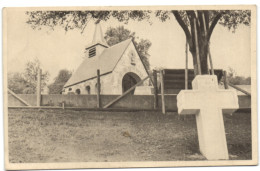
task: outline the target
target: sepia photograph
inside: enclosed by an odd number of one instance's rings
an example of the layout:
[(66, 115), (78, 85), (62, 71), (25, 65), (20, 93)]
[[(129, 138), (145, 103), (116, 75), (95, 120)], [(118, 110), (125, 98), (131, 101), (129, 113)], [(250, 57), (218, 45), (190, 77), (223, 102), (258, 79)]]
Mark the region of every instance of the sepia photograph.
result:
[(256, 61), (256, 5), (238, 5), (222, 6), (156, 6), (88, 7), (11, 7), (3, 8), (3, 57), (5, 170), (35, 169), (118, 168), (141, 167), (211, 166), (248, 165), (258, 165), (258, 159)]

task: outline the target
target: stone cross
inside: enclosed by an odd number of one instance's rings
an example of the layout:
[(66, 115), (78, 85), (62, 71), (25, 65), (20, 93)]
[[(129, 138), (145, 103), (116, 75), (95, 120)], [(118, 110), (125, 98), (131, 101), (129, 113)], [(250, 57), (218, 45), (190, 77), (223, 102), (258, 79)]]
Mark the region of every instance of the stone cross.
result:
[(177, 100), (178, 112), (180, 115), (191, 114), (196, 114), (196, 120), (200, 152), (209, 160), (229, 159), (227, 146), (222, 112), (227, 113), (231, 113), (239, 108), (238, 103), (238, 99), (237, 94), (235, 90), (231, 90), (219, 89), (218, 86), (217, 77), (214, 75), (197, 75), (192, 83), (193, 90), (182, 90), (177, 96)]

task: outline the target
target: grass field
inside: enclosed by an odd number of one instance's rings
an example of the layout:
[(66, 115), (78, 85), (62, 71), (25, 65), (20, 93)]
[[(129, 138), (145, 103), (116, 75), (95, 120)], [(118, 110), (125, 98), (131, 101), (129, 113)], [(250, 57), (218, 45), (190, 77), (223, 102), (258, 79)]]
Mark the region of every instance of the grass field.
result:
[[(98, 162), (111, 161), (161, 161), (194, 160), (205, 160), (199, 151), (196, 128), (195, 116), (188, 116), (184, 119), (179, 117), (175, 112), (167, 115), (163, 115), (157, 112), (110, 112), (59, 110), (51, 110), (9, 109), (8, 113), (9, 125), (8, 129), (9, 139), (9, 161), (13, 163), (25, 163), (66, 162), (87, 162), (94, 161)], [(251, 159), (251, 117), (250, 113), (236, 113), (232, 115), (225, 115), (224, 117), (228, 147), (230, 159), (235, 160), (246, 160)]]

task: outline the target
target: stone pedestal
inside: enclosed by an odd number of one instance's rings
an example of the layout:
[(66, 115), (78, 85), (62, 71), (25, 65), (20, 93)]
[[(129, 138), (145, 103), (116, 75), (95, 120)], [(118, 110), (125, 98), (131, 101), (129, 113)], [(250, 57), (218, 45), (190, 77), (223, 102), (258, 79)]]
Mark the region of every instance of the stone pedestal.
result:
[(224, 126), (223, 116), (222, 112), (227, 113), (231, 113), (239, 108), (238, 103), (238, 99), (237, 94), (235, 90), (228, 90), (218, 89), (218, 84), (216, 75), (199, 75), (193, 80), (192, 84), (193, 90), (183, 90), (178, 94), (177, 99), (178, 112), (180, 115), (189, 114), (196, 114), (196, 120), (200, 151), (208, 160), (212, 160), (229, 159)]

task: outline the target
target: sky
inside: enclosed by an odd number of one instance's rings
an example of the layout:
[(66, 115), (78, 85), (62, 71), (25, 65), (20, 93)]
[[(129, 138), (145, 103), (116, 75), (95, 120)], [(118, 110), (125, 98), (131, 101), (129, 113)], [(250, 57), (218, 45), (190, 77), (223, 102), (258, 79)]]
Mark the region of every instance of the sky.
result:
[[(49, 83), (51, 83), (61, 69), (67, 69), (75, 71), (84, 59), (84, 49), (92, 40), (95, 26), (93, 22), (89, 22), (83, 34), (77, 29), (66, 32), (61, 28), (58, 27), (53, 30), (46, 29), (38, 30), (34, 30), (26, 23), (27, 17), (24, 10), (17, 10), (15, 11), (9, 11), (7, 15), (7, 68), (8, 72), (23, 72), (26, 62), (32, 60), (36, 57), (41, 61), (43, 70), (49, 71), (50, 75), (50, 79)], [(183, 31), (173, 16), (164, 23), (153, 17), (151, 18), (152, 24), (150, 24), (146, 21), (131, 21), (127, 24), (121, 23), (114, 19), (111, 19), (105, 22), (100, 22), (104, 33), (108, 27), (123, 26), (135, 33), (139, 38), (148, 39), (153, 43), (149, 51), (151, 68), (170, 68), (172, 69), (185, 67), (185, 36)], [(214, 68), (228, 70), (229, 67), (234, 69), (238, 75), (245, 76), (250, 76), (251, 66), (250, 53), (251, 49), (250, 42), (250, 27), (242, 25), (239, 26), (235, 33), (220, 25), (217, 25), (211, 37), (211, 54)], [(189, 68), (193, 68), (191, 55), (189, 52)]]

